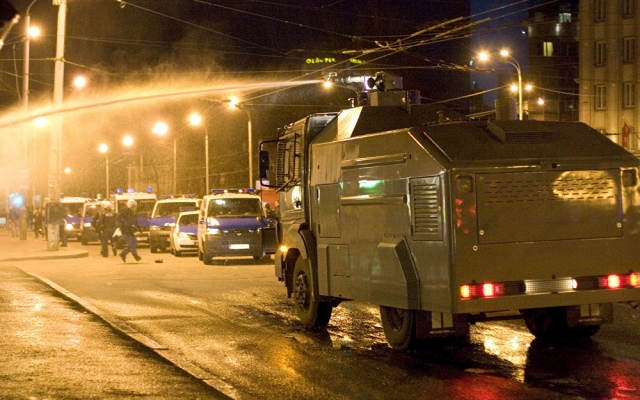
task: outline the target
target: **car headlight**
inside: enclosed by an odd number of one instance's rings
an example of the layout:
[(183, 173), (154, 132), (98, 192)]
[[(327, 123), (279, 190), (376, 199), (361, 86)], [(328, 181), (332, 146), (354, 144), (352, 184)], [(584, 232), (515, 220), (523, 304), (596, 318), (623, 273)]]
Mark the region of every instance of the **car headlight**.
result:
[(91, 227), (92, 224), (90, 222), (86, 222), (85, 224), (84, 222), (84, 227)]
[(184, 238), (185, 239), (189, 237), (187, 233), (181, 232), (180, 232), (176, 235), (180, 238)]
[(69, 223), (65, 225), (65, 229), (68, 230), (73, 230), (73, 225)]
[(152, 231), (157, 231), (161, 229), (160, 226), (153, 225), (149, 227), (149, 230)]
[(208, 234), (211, 235), (218, 235), (220, 234), (220, 230), (215, 228), (209, 228), (207, 231)]

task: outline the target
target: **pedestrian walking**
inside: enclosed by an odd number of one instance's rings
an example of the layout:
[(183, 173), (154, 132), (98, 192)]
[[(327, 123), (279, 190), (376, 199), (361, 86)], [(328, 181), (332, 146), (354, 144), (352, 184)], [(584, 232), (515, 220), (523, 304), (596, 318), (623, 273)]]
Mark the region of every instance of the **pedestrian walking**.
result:
[(12, 237), (19, 237), (20, 229), (20, 209), (13, 205), (10, 209), (8, 216), (8, 223), (7, 225), (9, 230), (11, 231)]
[(135, 235), (136, 230), (141, 231), (136, 214), (137, 202), (130, 198), (126, 203), (126, 207), (119, 212), (117, 217), (118, 223), (118, 227), (121, 231), (122, 237), (126, 244), (126, 246), (120, 254), (121, 259), (126, 263), (126, 257), (129, 251), (137, 262), (141, 259), (137, 252), (137, 239)]
[(95, 215), (93, 222), (101, 242), (101, 255), (104, 257), (108, 257), (109, 251), (109, 242), (115, 257), (117, 255), (116, 242), (116, 238), (113, 237), (115, 231), (117, 227), (117, 216), (113, 210), (112, 204), (108, 201), (104, 201), (102, 204), (102, 211)]

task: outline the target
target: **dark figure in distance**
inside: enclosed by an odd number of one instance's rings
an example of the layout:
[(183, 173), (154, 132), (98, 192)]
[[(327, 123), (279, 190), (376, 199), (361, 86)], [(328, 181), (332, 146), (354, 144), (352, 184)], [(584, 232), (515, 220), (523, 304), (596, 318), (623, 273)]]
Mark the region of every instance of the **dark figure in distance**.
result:
[(112, 204), (108, 201), (104, 201), (102, 204), (102, 211), (95, 216), (94, 221), (94, 225), (101, 242), (101, 255), (104, 257), (108, 257), (109, 243), (110, 241), (114, 257), (117, 253), (116, 246), (116, 240), (113, 236), (117, 226), (117, 216), (113, 210)]
[(121, 232), (122, 237), (126, 244), (126, 246), (122, 251), (120, 255), (121, 259), (126, 263), (126, 256), (130, 251), (136, 261), (140, 261), (140, 257), (137, 252), (137, 239), (135, 235), (136, 230), (141, 231), (136, 214), (137, 202), (130, 198), (126, 203), (126, 207), (118, 213), (117, 219), (118, 221), (118, 226)]

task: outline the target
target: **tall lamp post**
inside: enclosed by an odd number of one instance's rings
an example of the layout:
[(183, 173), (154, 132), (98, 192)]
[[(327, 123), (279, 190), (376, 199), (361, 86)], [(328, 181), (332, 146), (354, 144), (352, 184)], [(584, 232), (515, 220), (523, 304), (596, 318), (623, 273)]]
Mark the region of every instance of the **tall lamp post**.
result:
[(30, 49), (30, 41), (31, 37), (39, 36), (39, 30), (33, 29), (30, 25), (30, 10), (33, 5), (37, 0), (33, 0), (26, 9), (25, 16), (24, 50), (23, 71), (23, 104), (25, 111), (28, 110), (29, 98), (29, 87)]
[[(513, 66), (516, 70), (518, 77), (518, 106), (519, 120), (523, 120), (523, 116), (522, 87), (522, 77), (521, 68), (517, 60), (512, 56), (510, 54), (508, 50), (501, 50), (500, 54), (503, 59), (495, 59), (496, 61), (509, 64)], [(479, 53), (479, 58), (481, 61), (485, 61), (489, 59), (489, 54), (485, 52)]]
[[(127, 191), (131, 188), (132, 176), (131, 178), (132, 170), (131, 160), (128, 160), (127, 173)], [(128, 148), (132, 146), (134, 141), (132, 137), (128, 135), (124, 137), (123, 136), (122, 143), (126, 148)]]
[[(173, 142), (173, 194), (177, 194), (177, 141), (174, 137)], [(153, 128), (151, 132), (159, 136), (164, 136), (168, 133), (169, 129), (168, 125), (162, 121), (158, 121)]]
[[(58, 14), (57, 27), (56, 54), (54, 68), (54, 79), (53, 102), (54, 107), (57, 108), (62, 105), (63, 95), (64, 73), (64, 46), (66, 26), (67, 0), (53, 0), (53, 6), (59, 6)], [(62, 154), (61, 150), (62, 124), (62, 118), (60, 115), (56, 117), (52, 127), (50, 142), (49, 171), (48, 184), (48, 196), (51, 202), (58, 202), (60, 199), (60, 189)], [(64, 221), (53, 221), (48, 219), (47, 224), (48, 242), (47, 249), (50, 251), (57, 251), (59, 238), (58, 234), (60, 226)]]
[(109, 179), (109, 165), (108, 146), (103, 143), (99, 145), (98, 149), (101, 153), (105, 154), (105, 166), (106, 184), (105, 199), (109, 199), (110, 194)]
[[(204, 127), (205, 135), (204, 147), (205, 145), (205, 194), (210, 194), (209, 183), (210, 178), (209, 161), (209, 150), (208, 137), (209, 139), (208, 133), (207, 126), (205, 123)], [(192, 113), (189, 117), (189, 121), (192, 126), (199, 126), (202, 122), (202, 118), (200, 114), (196, 113)]]
[(251, 116), (248, 110), (236, 99), (230, 99), (228, 104), (230, 108), (235, 108), (240, 109), (245, 112), (248, 118), (247, 126), (248, 136), (248, 152), (249, 184), (248, 188), (252, 188), (254, 184), (253, 179), (252, 144), (252, 123)]

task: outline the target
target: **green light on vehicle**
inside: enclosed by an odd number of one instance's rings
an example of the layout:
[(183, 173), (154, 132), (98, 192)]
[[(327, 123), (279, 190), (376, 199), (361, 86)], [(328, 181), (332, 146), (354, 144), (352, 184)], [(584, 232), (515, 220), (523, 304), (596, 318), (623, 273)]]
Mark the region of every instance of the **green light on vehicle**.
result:
[(358, 185), (359, 189), (373, 189), (378, 187), (384, 181), (378, 180), (362, 180), (358, 182)]

